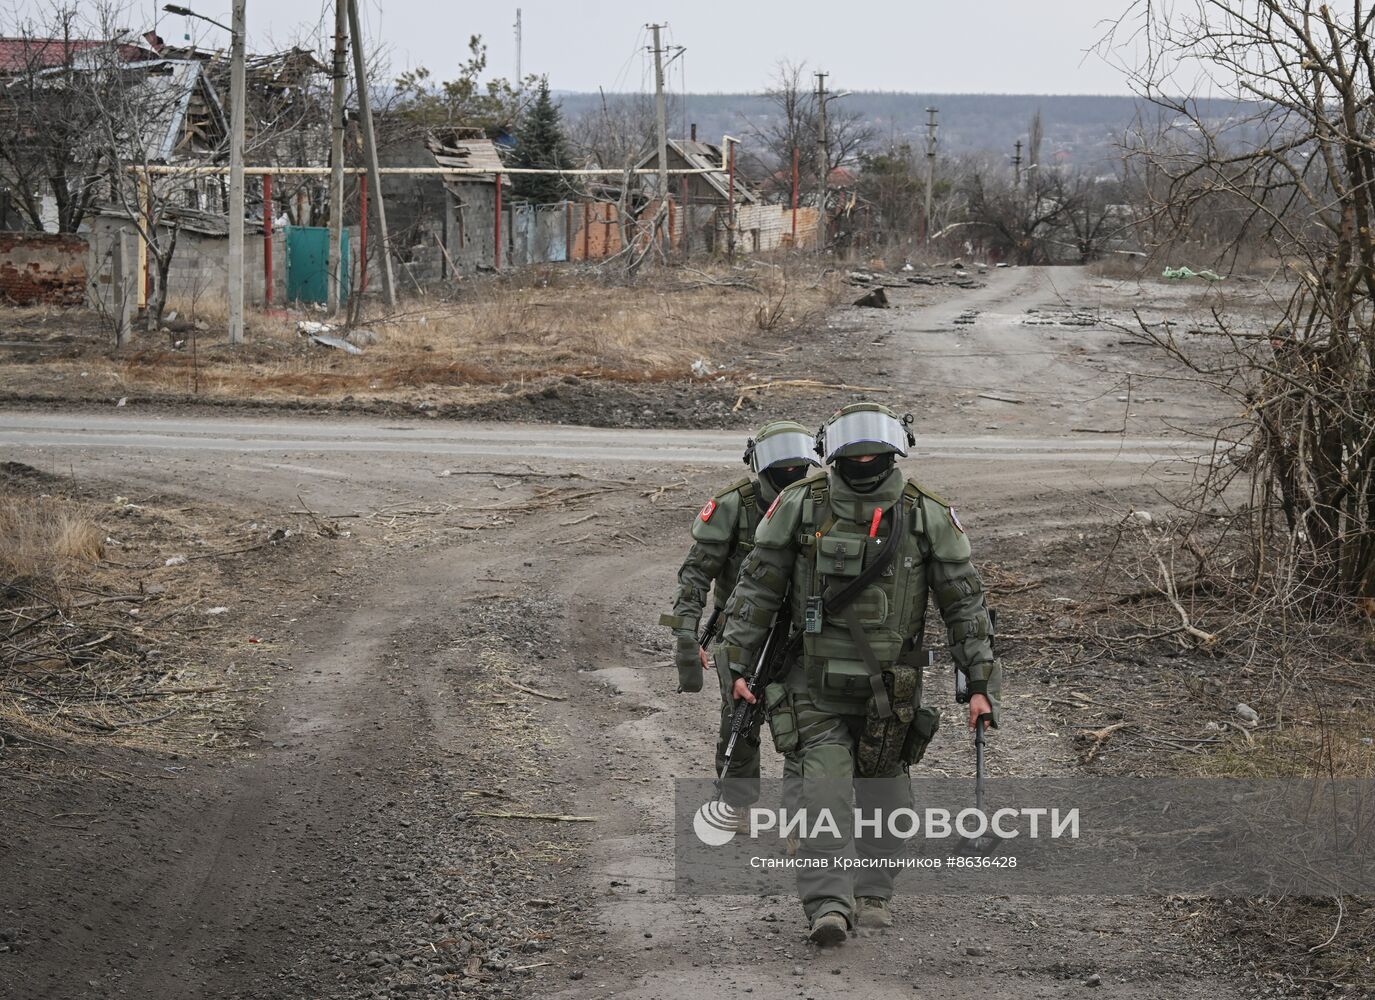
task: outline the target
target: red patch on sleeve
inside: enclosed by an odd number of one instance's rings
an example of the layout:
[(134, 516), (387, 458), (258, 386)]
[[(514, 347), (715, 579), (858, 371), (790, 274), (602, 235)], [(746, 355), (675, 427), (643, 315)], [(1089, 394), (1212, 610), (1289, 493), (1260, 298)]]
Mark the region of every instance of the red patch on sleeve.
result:
[(779, 504), (782, 495), (780, 493), (771, 504), (767, 510), (765, 515), (766, 519), (770, 518)]
[(709, 499), (700, 512), (700, 519), (704, 522), (708, 522), (714, 513), (717, 506), (715, 499)]
[(870, 539), (876, 538), (881, 521), (883, 512), (881, 507), (876, 507), (874, 510), (869, 534)]

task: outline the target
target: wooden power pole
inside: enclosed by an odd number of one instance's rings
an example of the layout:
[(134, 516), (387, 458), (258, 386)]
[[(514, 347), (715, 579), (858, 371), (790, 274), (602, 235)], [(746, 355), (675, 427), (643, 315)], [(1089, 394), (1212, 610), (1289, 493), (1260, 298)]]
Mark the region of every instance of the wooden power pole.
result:
[(389, 308), (395, 307), (396, 301), (389, 237), (386, 220), (383, 191), (368, 90), (360, 18), (356, 0), (346, 0), (347, 4), (361, 128), (368, 171), (370, 192), (381, 246), (380, 257), (384, 299)]
[(934, 167), (937, 139), (937, 109), (928, 107), (927, 111), (928, 115), (927, 132), (925, 196), (923, 222), (924, 244), (929, 248), (931, 236), (931, 220), (933, 189)]
[(818, 204), (817, 243), (818, 252), (823, 252), (827, 242), (827, 203), (829, 172), (829, 148), (826, 115), (826, 105), (827, 101), (825, 79), (828, 74), (823, 72), (815, 73), (817, 81), (816, 95), (817, 99), (818, 127), (817, 143), (819, 200)]
[[(329, 313), (335, 314), (341, 305), (342, 273), (341, 261), (343, 224), (345, 131), (344, 124), (345, 93), (347, 84), (347, 0), (335, 0), (335, 28), (332, 67), (331, 130), (331, 169), (329, 189), (329, 240), (327, 264), (328, 290), (327, 301)], [(304, 224), (304, 220), (298, 219), (298, 224)]]
[[(655, 103), (658, 155), (658, 196), (661, 203), (656, 215), (656, 220), (664, 215), (664, 206), (669, 195), (668, 182), (666, 103), (664, 89), (663, 50), (661, 43), (661, 34), (662, 24), (651, 24), (655, 70)], [(661, 238), (656, 226), (655, 240)]]

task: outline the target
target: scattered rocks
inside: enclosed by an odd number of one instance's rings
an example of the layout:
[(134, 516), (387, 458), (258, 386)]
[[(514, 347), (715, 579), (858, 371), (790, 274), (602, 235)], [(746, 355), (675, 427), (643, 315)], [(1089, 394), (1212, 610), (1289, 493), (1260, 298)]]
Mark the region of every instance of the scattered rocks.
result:
[(1259, 716), (1258, 712), (1246, 703), (1238, 703), (1235, 709), (1235, 713), (1246, 725), (1256, 725), (1259, 721)]
[(871, 308), (888, 308), (890, 304), (886, 293), (882, 287), (878, 287), (873, 289), (853, 302), (855, 306)]

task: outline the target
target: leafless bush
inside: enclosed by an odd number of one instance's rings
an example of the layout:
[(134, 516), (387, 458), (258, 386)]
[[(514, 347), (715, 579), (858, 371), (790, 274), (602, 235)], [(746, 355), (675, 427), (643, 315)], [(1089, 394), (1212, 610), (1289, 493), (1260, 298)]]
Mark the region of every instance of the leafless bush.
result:
[[(1375, 322), (1371, 306), (1375, 288), (1375, 147), (1370, 140), (1375, 92), (1375, 58), (1370, 15), (1356, 0), (1343, 5), (1277, 0), (1197, 0), (1167, 7), (1137, 2), (1117, 28), (1145, 38), (1149, 60), (1132, 74), (1140, 93), (1171, 114), (1169, 129), (1157, 146), (1142, 151), (1160, 195), (1160, 211), (1178, 233), (1226, 214), (1230, 244), (1255, 243), (1284, 265), (1293, 288), (1264, 329), (1245, 329), (1218, 309), (1211, 329), (1229, 349), (1204, 355), (1185, 345), (1170, 324), (1141, 324), (1141, 334), (1180, 362), (1191, 376), (1235, 399), (1241, 417), (1218, 434), (1216, 453), (1185, 508), (1194, 518), (1178, 538), (1197, 538), (1198, 525), (1223, 510), (1244, 541), (1245, 564), (1234, 567), (1254, 592), (1273, 595), (1296, 616), (1353, 604), (1375, 612)], [(1180, 81), (1206, 75), (1213, 91), (1234, 96), (1238, 113), (1223, 121), (1207, 120)]]

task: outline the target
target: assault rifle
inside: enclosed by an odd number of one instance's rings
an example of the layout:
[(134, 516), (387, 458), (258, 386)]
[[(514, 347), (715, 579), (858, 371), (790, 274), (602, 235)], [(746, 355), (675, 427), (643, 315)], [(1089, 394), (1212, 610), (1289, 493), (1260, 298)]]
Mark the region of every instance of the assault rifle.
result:
[(716, 605), (700, 635), (698, 641), (700, 647), (707, 649), (715, 637), (724, 608), (720, 605)]
[(719, 778), (724, 780), (734, 760), (734, 752), (742, 739), (757, 744), (759, 727), (764, 709), (763, 698), (764, 688), (778, 678), (787, 664), (796, 654), (802, 639), (802, 632), (790, 632), (791, 618), (786, 601), (783, 608), (779, 611), (758, 655), (754, 670), (747, 679), (748, 690), (756, 700), (753, 704), (742, 697), (735, 702), (729, 738), (723, 755), (723, 764)]

